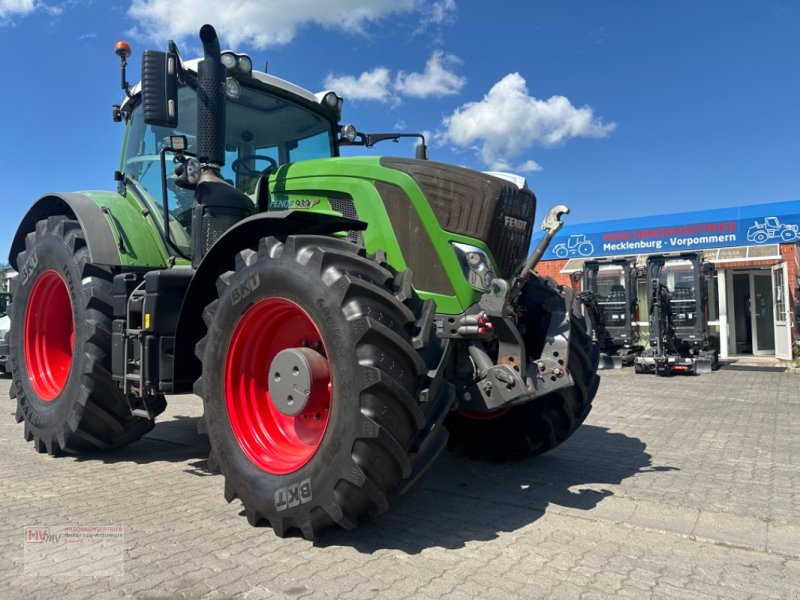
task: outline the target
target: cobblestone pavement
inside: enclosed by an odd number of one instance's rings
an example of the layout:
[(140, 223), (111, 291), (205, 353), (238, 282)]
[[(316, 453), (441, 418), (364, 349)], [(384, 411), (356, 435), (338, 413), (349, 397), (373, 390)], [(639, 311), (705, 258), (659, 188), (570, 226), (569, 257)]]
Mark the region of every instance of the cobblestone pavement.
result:
[[(14, 404), (7, 397), (8, 380), (0, 381), (0, 597), (7, 598), (341, 598), (800, 598), (800, 374), (724, 370), (699, 377), (666, 379), (635, 375), (629, 370), (605, 372), (593, 413), (571, 440), (544, 457), (506, 464), (472, 461), (454, 454), (439, 460), (426, 484), (398, 508), (354, 532), (333, 532), (315, 545), (299, 538), (278, 539), (269, 528), (251, 528), (241, 514), (241, 505), (224, 503), (222, 478), (206, 472), (207, 441), (195, 432), (201, 408), (195, 396), (172, 397), (166, 415), (145, 439), (121, 451), (88, 458), (53, 458), (38, 454), (22, 438), (22, 426), (13, 421)], [(23, 526), (122, 525), (125, 529), (124, 576), (25, 576)]]

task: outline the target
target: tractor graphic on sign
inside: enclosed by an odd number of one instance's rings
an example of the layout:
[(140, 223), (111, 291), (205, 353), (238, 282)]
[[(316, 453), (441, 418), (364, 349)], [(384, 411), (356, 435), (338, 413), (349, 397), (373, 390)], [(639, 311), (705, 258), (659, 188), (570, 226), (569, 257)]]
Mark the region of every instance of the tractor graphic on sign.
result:
[(747, 232), (747, 241), (754, 242), (760, 244), (771, 240), (775, 240), (779, 239), (784, 242), (792, 242), (800, 239), (800, 227), (796, 224), (786, 224), (780, 223), (779, 218), (774, 217), (766, 217), (762, 223), (755, 221), (753, 226), (750, 227)]
[(554, 245), (553, 252), (556, 257), (562, 259), (574, 256), (579, 256), (584, 257), (593, 255), (594, 249), (591, 241), (587, 239), (585, 234), (575, 234), (569, 236), (568, 241)]

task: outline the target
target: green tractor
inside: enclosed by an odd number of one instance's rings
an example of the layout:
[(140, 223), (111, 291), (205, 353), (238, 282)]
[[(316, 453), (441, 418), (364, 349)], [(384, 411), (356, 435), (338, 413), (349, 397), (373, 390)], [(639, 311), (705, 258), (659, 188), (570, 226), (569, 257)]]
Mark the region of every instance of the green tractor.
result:
[(570, 291), (532, 272), (568, 208), (556, 207), (545, 221), (546, 237), (527, 260), (535, 208), (535, 194), (514, 181), (426, 160), (424, 148), (417, 158), (339, 157), (339, 146), (377, 139), (340, 125), (342, 101), (334, 92), (314, 94), (264, 72), (254, 71), (249, 56), (221, 51), (213, 26), (199, 30), (205, 58), (183, 63), (173, 42), (167, 52), (144, 51), (141, 83), (131, 88), (126, 82), (127, 43), (117, 44), (126, 98), (112, 113), (127, 128), (116, 190), (50, 194), (36, 201), (19, 226), (9, 256), (19, 272), (13, 289), (10, 365), (17, 420), (37, 451), (53, 455), (116, 448), (142, 438), (166, 406), (165, 395), (197, 393), (205, 405), (201, 425), (210, 439), (209, 467), (224, 475), (226, 500), (240, 499), (250, 524), (267, 521), (279, 536), (296, 529), (310, 539), (329, 526), (356, 527), (362, 517), (381, 514), (416, 485), (448, 443), (469, 452), (503, 458), (541, 454), (567, 439), (587, 416), (598, 386), (597, 355)]

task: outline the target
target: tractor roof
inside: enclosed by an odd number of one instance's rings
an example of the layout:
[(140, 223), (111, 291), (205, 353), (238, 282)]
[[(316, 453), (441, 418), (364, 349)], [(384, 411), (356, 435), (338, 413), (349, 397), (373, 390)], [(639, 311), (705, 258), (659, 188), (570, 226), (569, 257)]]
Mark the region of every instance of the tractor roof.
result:
[[(285, 80), (257, 70), (252, 70), (252, 79), (256, 80), (289, 93), (310, 102), (321, 104), (325, 95), (332, 90), (325, 90), (317, 93), (313, 93), (303, 88)], [(198, 58), (182, 62), (183, 68), (196, 74), (199, 63), (201, 59)], [(126, 98), (122, 105), (123, 109), (130, 105), (141, 90), (141, 81), (131, 89), (132, 98)]]

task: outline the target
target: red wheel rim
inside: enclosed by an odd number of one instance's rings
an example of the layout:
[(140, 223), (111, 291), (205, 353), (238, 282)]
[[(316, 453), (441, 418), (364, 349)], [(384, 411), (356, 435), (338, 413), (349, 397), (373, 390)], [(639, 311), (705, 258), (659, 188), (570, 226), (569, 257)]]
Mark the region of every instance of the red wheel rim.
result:
[(66, 283), (60, 274), (52, 270), (46, 270), (38, 277), (33, 286), (27, 305), (24, 329), (25, 357), (27, 371), (32, 387), (41, 400), (53, 401), (62, 391), (67, 380), (72, 362), (74, 346), (74, 324), (71, 301)]
[(329, 370), (322, 380), (315, 381), (314, 389), (322, 391), (312, 394), (303, 412), (295, 416), (282, 414), (271, 400), (269, 389), (269, 369), (274, 358), (281, 351), (290, 348), (310, 347), (327, 356), (319, 331), (306, 311), (292, 301), (280, 298), (269, 298), (256, 303), (244, 313), (234, 329), (228, 349), (225, 370), (226, 405), (233, 432), (241, 448), (252, 462), (266, 472), (280, 475), (294, 472), (308, 462), (319, 448), (329, 422), (332, 389)]

